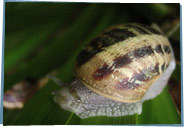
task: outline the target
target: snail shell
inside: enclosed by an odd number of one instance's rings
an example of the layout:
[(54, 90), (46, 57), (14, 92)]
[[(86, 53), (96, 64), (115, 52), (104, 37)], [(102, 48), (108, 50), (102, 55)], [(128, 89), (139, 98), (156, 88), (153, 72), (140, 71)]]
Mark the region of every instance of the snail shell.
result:
[(109, 116), (120, 116), (129, 115), (137, 113), (140, 114), (142, 109), (142, 102), (145, 100), (150, 99), (158, 95), (162, 90), (166, 84), (175, 67), (175, 62), (173, 52), (170, 44), (167, 38), (160, 32), (148, 26), (140, 24), (126, 24), (124, 25), (120, 25), (114, 26), (104, 32), (90, 42), (80, 53), (77, 60), (74, 73), (77, 78), (74, 82), (65, 85), (55, 97), (54, 100), (57, 103), (63, 108), (76, 113), (76, 114), (82, 118), (86, 118), (90, 116), (104, 115)]
[(139, 24), (129, 24), (125, 25), (121, 25), (113, 27), (103, 33), (98, 37), (91, 41), (91, 42), (79, 55), (77, 61), (77, 65), (75, 71), (76, 76), (81, 80), (84, 85), (93, 91), (101, 95), (114, 100), (117, 101), (130, 103), (139, 101), (143, 97), (145, 93), (148, 89), (162, 74), (167, 67), (170, 62), (171, 58), (171, 52), (170, 45), (168, 39), (159, 32), (149, 27), (144, 27)]

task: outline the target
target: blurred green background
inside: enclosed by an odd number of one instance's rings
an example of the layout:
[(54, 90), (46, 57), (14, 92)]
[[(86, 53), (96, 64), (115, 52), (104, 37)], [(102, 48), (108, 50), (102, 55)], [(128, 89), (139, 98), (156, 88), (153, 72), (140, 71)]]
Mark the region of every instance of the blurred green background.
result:
[(107, 124), (112, 125), (135, 124), (181, 124), (181, 98), (180, 59), (180, 31), (179, 27), (180, 19), (180, 4), (112, 4), (72, 3), (24, 3), (8, 2), (5, 6), (5, 45), (4, 68), (4, 91), (8, 91), (12, 86), (28, 77), (31, 77), (38, 80), (54, 70), (56, 70), (56, 76), (60, 78), (63, 82), (68, 82), (74, 79), (73, 73), (72, 72), (76, 58), (83, 46), (102, 31), (112, 25), (132, 22), (133, 23), (137, 22), (150, 25), (155, 22), (169, 38), (174, 50), (177, 63), (177, 67), (168, 85), (160, 95), (154, 99), (144, 102), (143, 107), (143, 111), (141, 115), (134, 114), (136, 115), (121, 117), (93, 117), (86, 119), (81, 119), (73, 113), (61, 109), (58, 105), (53, 102), (53, 96), (51, 93), (60, 88), (53, 81), (49, 81), (43, 88), (38, 91), (27, 101), (22, 109), (8, 109), (4, 108), (3, 119), (4, 125), (46, 125), (69, 124), (79, 124), (98, 125)]

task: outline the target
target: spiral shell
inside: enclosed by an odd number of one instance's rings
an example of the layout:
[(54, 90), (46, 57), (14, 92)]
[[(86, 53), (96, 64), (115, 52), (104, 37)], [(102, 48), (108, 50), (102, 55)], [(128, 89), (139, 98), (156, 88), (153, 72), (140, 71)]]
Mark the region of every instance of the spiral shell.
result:
[(54, 96), (54, 101), (60, 105), (64, 109), (73, 112), (82, 119), (94, 116), (123, 116), (135, 114), (141, 114), (142, 110), (142, 103), (145, 101), (153, 98), (160, 94), (166, 85), (176, 65), (172, 48), (167, 38), (160, 32), (148, 26), (139, 24), (127, 24), (123, 25), (119, 25), (112, 27), (104, 32), (94, 39), (82, 50), (77, 59), (74, 73), (77, 79), (67, 84), (60, 83), (58, 79), (52, 78), (56, 83), (62, 86), (61, 90)]
[(86, 87), (100, 95), (104, 96), (108, 98), (116, 101), (130, 103), (139, 101), (145, 94), (151, 85), (159, 79), (168, 66), (171, 60), (171, 47), (169, 42), (167, 38), (160, 32), (148, 26), (140, 24), (126, 24), (124, 25), (119, 25), (112, 27), (106, 31), (101, 34), (90, 42), (81, 52), (78, 56), (76, 66), (74, 71), (76, 76)]

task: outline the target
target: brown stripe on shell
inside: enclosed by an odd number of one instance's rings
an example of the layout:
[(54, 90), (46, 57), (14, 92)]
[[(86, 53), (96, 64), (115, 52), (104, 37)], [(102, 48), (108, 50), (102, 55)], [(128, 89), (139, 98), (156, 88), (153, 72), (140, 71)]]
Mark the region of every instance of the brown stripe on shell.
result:
[(129, 24), (125, 25), (125, 26), (133, 29), (139, 33), (140, 34), (151, 34), (149, 32), (140, 27), (133, 24)]
[(171, 52), (171, 50), (169, 46), (165, 45), (164, 44), (163, 48), (165, 52), (166, 53), (170, 54)]
[[(134, 33), (128, 30), (128, 28), (113, 28), (103, 33), (98, 37), (92, 40), (87, 46), (92, 50), (88, 51), (87, 48), (86, 48), (82, 50), (77, 58), (77, 65), (80, 66), (84, 64), (94, 56), (98, 53), (104, 50), (104, 48), (112, 45), (121, 41), (127, 40), (127, 38), (134, 37), (138, 36)], [(151, 34), (149, 33), (157, 34), (161, 34), (160, 32), (154, 29), (147, 25), (137, 24), (128, 24), (124, 26), (126, 26), (134, 29), (141, 34)]]
[(154, 53), (152, 48), (150, 47), (152, 46), (145, 46), (143, 47), (142, 47), (131, 52), (124, 55), (125, 56), (120, 56), (115, 59), (114, 60), (114, 64), (112, 64), (116, 67), (114, 68), (119, 68), (125, 66), (130, 63), (132, 62), (132, 58), (128, 57), (131, 55), (135, 58), (138, 59), (143, 57), (148, 56)]
[(155, 49), (157, 53), (165, 54), (164, 53), (162, 49), (162, 47), (159, 43), (159, 45), (157, 45)]
[(127, 77), (119, 81), (118, 82), (116, 86), (115, 87), (116, 89), (121, 90), (134, 89), (140, 86), (141, 85), (143, 84), (137, 83), (136, 82), (137, 80), (140, 81), (144, 82), (149, 80), (153, 78), (155, 76), (159, 75), (158, 63), (153, 67), (152, 67), (145, 69), (141, 71), (139, 72), (141, 73), (134, 73), (132, 77), (130, 79)]
[(150, 32), (154, 34), (162, 35), (160, 34), (163, 34), (158, 31), (147, 25), (139, 24), (134, 24), (137, 26), (141, 27), (141, 28)]
[(102, 67), (97, 69), (93, 74), (93, 78), (97, 80), (103, 79), (105, 77), (113, 72), (114, 71), (110, 68), (112, 67), (110, 67), (106, 64), (105, 63)]
[(134, 37), (137, 35), (127, 29), (126, 28), (122, 29), (115, 28), (117, 29), (112, 29), (108, 31), (103, 33), (102, 35), (107, 35), (113, 40), (111, 41), (117, 42), (122, 41), (130, 37)]
[(153, 73), (160, 74), (159, 69), (159, 63), (156, 63), (156, 65), (152, 71), (151, 72)]
[(144, 47), (137, 49), (132, 52), (133, 56), (138, 59), (139, 58), (146, 56), (148, 56), (154, 53), (154, 52), (151, 46), (144, 46)]
[(115, 66), (115, 68), (119, 68), (123, 67), (132, 62), (132, 60), (127, 53), (126, 55), (117, 57), (117, 58), (113, 60), (113, 66)]
[(88, 51), (87, 48), (86, 48), (82, 50), (77, 58), (77, 65), (80, 66), (84, 64), (94, 56), (98, 53), (104, 50), (104, 48), (112, 45), (116, 43), (121, 42), (127, 39), (128, 38), (132, 37), (136, 37), (136, 34), (135, 34), (127, 29), (121, 29), (117, 28), (115, 29), (116, 28), (112, 29), (106, 32), (102, 33), (102, 35), (92, 40), (87, 46), (91, 48), (93, 50)]
[(154, 53), (152, 48), (150, 47), (152, 46), (144, 46), (146, 47), (142, 47), (133, 51), (122, 56), (120, 56), (114, 59), (113, 62), (112, 66), (107, 66), (109, 65), (105, 64), (101, 67), (96, 70), (93, 74), (93, 78), (97, 80), (100, 80), (111, 74), (116, 68), (119, 68), (124, 67), (132, 62), (132, 58), (130, 58), (130, 56), (131, 54), (134, 58), (139, 59), (143, 57), (148, 56)]

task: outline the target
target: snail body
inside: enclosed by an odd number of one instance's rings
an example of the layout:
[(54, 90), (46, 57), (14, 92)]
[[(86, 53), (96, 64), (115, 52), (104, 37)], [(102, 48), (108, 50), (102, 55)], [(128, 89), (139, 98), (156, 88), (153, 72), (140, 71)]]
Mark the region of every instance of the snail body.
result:
[(170, 44), (167, 38), (160, 32), (148, 26), (140, 24), (126, 24), (124, 25), (120, 25), (114, 26), (104, 32), (90, 42), (80, 53), (77, 59), (74, 73), (77, 78), (75, 81), (66, 85), (61, 90), (54, 98), (55, 102), (65, 109), (74, 112), (83, 119), (90, 116), (104, 115), (109, 116), (120, 116), (129, 115), (137, 113), (140, 114), (142, 109), (142, 102), (145, 100), (150, 99), (158, 95), (162, 91), (175, 67), (175, 62), (173, 52)]

